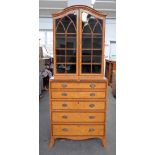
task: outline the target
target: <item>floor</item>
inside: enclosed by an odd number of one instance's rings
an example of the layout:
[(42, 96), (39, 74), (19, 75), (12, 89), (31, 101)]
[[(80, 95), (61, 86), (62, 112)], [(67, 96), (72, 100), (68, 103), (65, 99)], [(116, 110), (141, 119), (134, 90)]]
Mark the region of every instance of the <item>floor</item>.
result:
[(49, 98), (48, 91), (43, 91), (43, 96), (40, 100), (39, 107), (39, 154), (42, 155), (116, 155), (116, 101), (114, 97), (112, 95), (112, 91), (110, 87), (109, 88), (109, 101), (107, 117), (107, 146), (106, 148), (102, 147), (101, 142), (99, 139), (91, 139), (82, 141), (64, 140), (59, 140), (61, 139), (56, 140), (53, 148), (52, 149), (48, 149), (48, 143), (50, 138), (49, 111)]

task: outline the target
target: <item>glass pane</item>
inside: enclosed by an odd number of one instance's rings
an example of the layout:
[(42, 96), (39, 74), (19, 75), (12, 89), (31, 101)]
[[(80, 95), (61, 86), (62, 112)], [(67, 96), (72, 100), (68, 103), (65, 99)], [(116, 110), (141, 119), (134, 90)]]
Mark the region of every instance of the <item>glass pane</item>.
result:
[(91, 15), (90, 14), (89, 21), (88, 22), (91, 28), (91, 30), (93, 30), (95, 25), (97, 21), (95, 18), (96, 17), (94, 17)]
[(94, 64), (95, 63), (101, 63), (101, 56), (93, 56), (92, 60)]
[(65, 55), (65, 50), (56, 50), (56, 55)]
[(66, 53), (66, 55), (74, 55), (75, 56), (76, 54), (76, 50), (67, 50)]
[[(74, 12), (73, 14), (69, 14), (64, 17), (61, 19), (60, 18), (61, 21), (61, 23), (58, 27), (56, 32), (59, 33), (67, 32), (70, 33), (75, 33), (76, 31), (76, 15)], [(56, 20), (56, 25), (60, 23), (60, 22), (57, 22)]]
[(83, 32), (82, 37), (82, 55), (81, 59), (82, 63), (81, 70), (82, 68), (82, 73), (94, 73), (98, 74), (101, 73), (102, 52), (102, 30), (103, 22), (101, 19), (97, 18), (94, 16), (85, 12), (82, 12), (82, 28)]
[(102, 33), (101, 26), (99, 23), (97, 23), (94, 29), (94, 33), (100, 33), (101, 34)]
[(91, 56), (82, 56), (82, 62), (86, 63), (89, 62), (90, 64), (91, 60)]
[(74, 56), (70, 56), (66, 57), (66, 62), (71, 62), (75, 63), (76, 61), (76, 57)]
[(76, 13), (72, 13), (74, 14), (70, 14), (68, 15), (73, 22), (75, 26), (76, 24), (76, 16), (77, 18)]
[(56, 68), (57, 73), (65, 73), (65, 64), (58, 64), (57, 63)]
[(55, 20), (56, 24), (57, 26), (60, 20), (60, 18)]
[(92, 73), (101, 73), (101, 65), (92, 65)]
[(58, 34), (57, 33), (56, 38), (65, 38), (65, 34)]
[(70, 22), (70, 19), (66, 16), (62, 18), (62, 21), (61, 19), (63, 26), (64, 24), (65, 30), (66, 31), (68, 26)]
[(67, 41), (66, 46), (67, 44), (66, 48), (76, 48), (76, 38), (67, 38)]
[[(56, 33), (56, 72), (59, 73), (76, 73), (76, 23), (77, 17), (76, 13), (71, 13), (73, 14), (69, 14), (62, 18), (56, 20), (56, 26), (58, 26), (58, 28), (56, 31), (57, 35)], [(65, 48), (61, 50), (59, 48)], [(59, 33), (63, 33), (64, 34), (59, 34)], [(72, 63), (74, 64), (69, 64)]]
[(65, 30), (61, 22), (59, 22), (57, 26), (56, 33), (64, 33), (65, 31)]
[(56, 62), (59, 63), (65, 63), (65, 56), (56, 56)]
[(65, 48), (65, 35), (56, 35), (56, 48)]
[(83, 27), (83, 33), (91, 33), (91, 32), (90, 28), (88, 24), (85, 24)]
[(91, 44), (91, 35), (83, 35), (82, 38), (82, 48), (91, 48), (92, 47)]
[(65, 48), (65, 38), (56, 38), (56, 48)]
[(93, 38), (93, 48), (102, 48), (102, 38)]
[(102, 53), (102, 50), (93, 50), (93, 55), (100, 55), (101, 57)]
[(71, 37), (72, 38), (76, 37), (76, 34), (67, 34), (67, 37)]
[(90, 32), (98, 33), (102, 33), (102, 29), (103, 21), (100, 19), (99, 19), (92, 15), (85, 12), (83, 12), (82, 15), (82, 25), (83, 33), (92, 33)]
[(91, 55), (91, 51), (89, 50), (83, 50), (82, 53), (82, 55)]
[(91, 73), (91, 65), (82, 65), (82, 73)]
[(76, 33), (75, 28), (73, 24), (74, 23), (71, 23), (68, 28), (67, 33)]
[(72, 64), (66, 64), (66, 72), (69, 73), (76, 73), (76, 65)]

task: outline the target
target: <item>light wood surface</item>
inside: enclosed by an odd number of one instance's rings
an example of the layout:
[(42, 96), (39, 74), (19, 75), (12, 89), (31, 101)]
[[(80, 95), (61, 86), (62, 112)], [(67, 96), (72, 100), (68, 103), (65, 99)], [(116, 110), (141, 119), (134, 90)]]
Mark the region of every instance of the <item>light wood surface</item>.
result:
[(55, 122), (76, 122), (74, 123), (79, 122), (84, 122), (82, 123), (89, 122), (104, 122), (105, 120), (105, 114), (103, 113), (75, 113), (59, 112), (53, 112), (52, 115), (52, 121)]
[(89, 89), (92, 88), (90, 89), (95, 89), (106, 88), (106, 83), (92, 83), (94, 82), (90, 83), (72, 83), (74, 82), (70, 83), (61, 82), (57, 83), (53, 83), (51, 84), (51, 88), (62, 88), (62, 89), (66, 88), (70, 88), (83, 89), (84, 88)]
[[(76, 5), (67, 8), (57, 13), (53, 14), (53, 44), (54, 66), (54, 76), (49, 82), (49, 86), (50, 118), (50, 128), (51, 126), (49, 149), (53, 146), (56, 138), (63, 138), (77, 140), (81, 140), (91, 138), (100, 138), (104, 147), (106, 144), (106, 124), (107, 102), (108, 94), (107, 96), (108, 82), (104, 75), (104, 51), (105, 29), (105, 23), (106, 15), (93, 9), (90, 7), (82, 5)], [(82, 20), (82, 13), (84, 12), (92, 16), (95, 20), (95, 24), (90, 33), (85, 33), (84, 30), (85, 25)], [(82, 65), (88, 65), (81, 59), (84, 57), (83, 50), (91, 51), (91, 61), (89, 65), (90, 72), (84, 73)], [(76, 33), (70, 33), (66, 30), (62, 20), (64, 17), (67, 18), (74, 27)], [(83, 43), (83, 35), (91, 35), (91, 48), (82, 47)], [(72, 35), (71, 39), (75, 38), (75, 44), (74, 48), (67, 47), (67, 43), (68, 35)], [(65, 53), (68, 51), (74, 51), (74, 56), (77, 59), (73, 62), (67, 63), (67, 58), (72, 56)], [(94, 62), (93, 57), (98, 53), (95, 51), (101, 51), (101, 54), (98, 54), (102, 61), (98, 62)], [(56, 39), (63, 35), (64, 35), (65, 43), (63, 44), (60, 40), (60, 46), (57, 46), (58, 40)], [(57, 31), (58, 27), (58, 24), (62, 24), (64, 30), (63, 33)], [(68, 64), (76, 66), (76, 70), (71, 68), (72, 73), (67, 71), (71, 69), (66, 67)], [(101, 43), (101, 47), (94, 47), (99, 42), (93, 40), (96, 38), (100, 38)], [(98, 32), (94, 32), (95, 27), (98, 23), (101, 30), (102, 31)], [(63, 63), (57, 60), (57, 56), (62, 58), (63, 54), (65, 57)], [(76, 22), (74, 23), (70, 17), (70, 15), (76, 15)], [(67, 29), (69, 28), (69, 25), (66, 25)], [(60, 64), (60, 68), (56, 67)], [(56, 54), (58, 50), (60, 53)], [(68, 44), (71, 45), (69, 41)], [(89, 21), (88, 23), (90, 28)], [(99, 67), (99, 70), (96, 68)]]
[(51, 98), (61, 98), (59, 99), (63, 98), (61, 99), (70, 98), (74, 99), (79, 98), (85, 98), (92, 99), (90, 98), (95, 98), (99, 99), (97, 98), (103, 98), (103, 100), (106, 96), (106, 92), (105, 91), (101, 92), (76, 92), (62, 91), (58, 92), (56, 91), (52, 91), (51, 94)]
[(103, 135), (104, 125), (53, 125), (53, 134), (56, 135), (75, 135), (79, 136), (84, 135), (90, 136), (91, 135)]
[(53, 101), (52, 103), (51, 101), (52, 109), (57, 110), (73, 110), (75, 109), (84, 110), (82, 109), (87, 110), (104, 110), (105, 108), (105, 101), (101, 102), (96, 102), (98, 101), (92, 102), (94, 101), (89, 102), (85, 101), (87, 102), (82, 101), (84, 102), (72, 101)]
[(114, 60), (107, 60), (106, 58), (106, 65), (105, 69), (106, 67), (105, 72), (105, 76), (107, 77), (108, 81), (108, 85), (111, 85), (112, 83), (112, 75), (113, 71), (116, 71), (116, 61)]

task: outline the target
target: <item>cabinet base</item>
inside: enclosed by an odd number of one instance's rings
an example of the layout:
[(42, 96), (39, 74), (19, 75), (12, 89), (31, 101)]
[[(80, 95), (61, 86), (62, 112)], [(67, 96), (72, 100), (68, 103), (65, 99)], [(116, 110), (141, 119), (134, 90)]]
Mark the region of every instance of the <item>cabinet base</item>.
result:
[(52, 136), (50, 140), (49, 145), (48, 144), (49, 149), (52, 148), (55, 142), (55, 139), (59, 139), (57, 138), (62, 139), (66, 139), (77, 140), (81, 140), (92, 139), (97, 138), (101, 140), (103, 148), (104, 147), (106, 147), (106, 141), (105, 137), (101, 136)]

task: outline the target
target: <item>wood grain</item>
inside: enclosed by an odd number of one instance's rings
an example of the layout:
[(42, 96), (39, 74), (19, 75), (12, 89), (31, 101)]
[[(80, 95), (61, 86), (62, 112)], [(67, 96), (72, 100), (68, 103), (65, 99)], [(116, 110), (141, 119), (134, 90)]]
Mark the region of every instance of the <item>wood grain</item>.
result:
[(78, 82), (74, 83), (73, 82), (71, 83), (60, 82), (58, 83), (52, 83), (50, 88), (56, 89), (57, 88), (72, 88), (81, 89), (85, 88), (88, 89), (86, 88), (91, 89), (89, 88), (94, 89), (106, 88), (106, 83), (92, 83), (94, 82), (88, 83), (76, 83)]
[(57, 112), (53, 112), (52, 115), (52, 121), (55, 122), (62, 122), (60, 123), (67, 122), (104, 122), (105, 120), (105, 114), (103, 113), (76, 113), (60, 112), (61, 113)]
[(106, 105), (105, 101), (101, 102), (92, 102), (94, 101), (89, 102), (85, 102), (83, 101), (84, 102), (72, 101), (68, 102), (70, 101), (53, 101), (51, 102), (52, 106), (52, 109), (55, 110), (104, 110), (105, 108), (105, 103)]
[(76, 136), (83, 135), (103, 135), (104, 125), (54, 125), (53, 128), (53, 134), (56, 135), (78, 135)]
[(86, 98), (90, 99), (97, 98), (102, 98), (100, 99), (104, 98), (103, 99), (106, 97), (106, 93), (105, 91), (99, 92), (77, 92), (63, 91), (52, 91), (51, 94), (51, 98), (63, 98), (61, 99), (70, 98), (74, 99), (79, 98)]
[[(108, 82), (104, 75), (104, 52), (105, 30), (105, 23), (106, 15), (87, 6), (81, 5), (75, 5), (66, 8), (58, 13), (53, 13), (53, 44), (54, 66), (54, 78), (50, 79), (49, 83), (49, 87), (50, 117), (50, 125), (51, 129), (50, 136), (49, 148), (53, 146), (56, 138), (64, 138), (76, 140), (81, 140), (91, 138), (100, 138), (104, 147), (106, 143), (106, 113), (107, 109), (108, 89)], [(76, 73), (69, 74), (65, 70), (65, 73), (57, 73), (56, 66), (57, 62), (56, 61), (56, 44), (56, 35), (63, 35), (61, 34), (56, 34), (57, 23), (56, 19), (60, 18), (61, 19), (66, 16), (73, 13), (77, 14), (76, 23), (74, 26), (76, 29), (76, 45), (75, 49), (71, 49), (76, 51), (76, 62), (73, 63), (76, 64)], [(87, 74), (82, 72), (82, 50), (91, 50), (91, 54), (97, 49), (93, 48), (89, 49), (82, 49), (82, 27), (82, 12), (90, 14), (96, 18), (97, 20), (101, 20), (103, 24), (102, 28), (102, 34), (95, 33), (91, 35), (93, 39), (93, 35), (97, 35), (102, 37), (102, 47), (98, 49), (102, 51), (101, 60), (101, 73), (91, 73)], [(58, 48), (60, 50), (72, 50), (65, 47)], [(97, 63), (92, 61), (92, 54), (91, 57), (91, 65)], [(68, 35), (65, 31), (65, 41)], [(89, 33), (84, 35), (90, 35)], [(91, 70), (92, 72), (92, 65)]]

